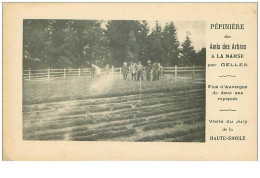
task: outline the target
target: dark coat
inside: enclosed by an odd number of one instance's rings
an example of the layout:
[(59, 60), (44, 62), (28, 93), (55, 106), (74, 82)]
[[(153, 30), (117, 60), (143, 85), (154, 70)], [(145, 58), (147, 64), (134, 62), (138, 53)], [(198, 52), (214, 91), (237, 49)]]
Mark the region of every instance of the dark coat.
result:
[(151, 63), (150, 65), (149, 63), (146, 68), (146, 73), (148, 73), (146, 74), (151, 73), (152, 67)]
[(122, 69), (123, 75), (127, 75), (128, 73), (129, 68), (127, 66), (123, 66)]

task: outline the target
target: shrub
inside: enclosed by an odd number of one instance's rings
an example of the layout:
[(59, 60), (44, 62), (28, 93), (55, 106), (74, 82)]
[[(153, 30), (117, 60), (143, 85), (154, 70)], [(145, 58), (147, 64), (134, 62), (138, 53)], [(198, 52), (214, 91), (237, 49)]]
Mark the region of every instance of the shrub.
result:
[(152, 130), (166, 128), (172, 128), (177, 125), (180, 125), (180, 122), (178, 121), (174, 121), (176, 122), (167, 122), (152, 124), (148, 125), (144, 127), (143, 126), (143, 131), (147, 131)]
[(97, 112), (110, 111), (111, 109), (111, 107), (98, 107), (94, 108), (90, 108), (89, 111), (90, 112)]
[(112, 110), (118, 110), (123, 109), (132, 108), (132, 106), (130, 105), (120, 105), (122, 106), (118, 105), (116, 106), (111, 107), (114, 109)]
[(98, 130), (98, 132), (102, 132), (115, 131), (123, 130), (127, 130), (127, 127), (123, 126), (119, 127), (114, 127), (106, 128)]
[(160, 135), (156, 135), (144, 137), (141, 138), (136, 140), (137, 141), (142, 141), (146, 142), (147, 141), (164, 140), (168, 138), (172, 138), (185, 135), (187, 134), (191, 134), (195, 132), (202, 131), (204, 131), (205, 127), (204, 125), (200, 126), (195, 126), (188, 128), (182, 128), (174, 131), (170, 133), (165, 133)]
[(75, 115), (85, 114), (87, 112), (84, 110), (75, 110), (71, 111), (66, 111), (59, 114), (61, 116)]
[(72, 130), (73, 134), (75, 132), (85, 131), (88, 131), (90, 129), (87, 127), (79, 127), (77, 128), (73, 128)]
[(70, 136), (73, 137), (86, 136), (94, 134), (96, 134), (96, 131), (92, 130), (88, 130), (86, 131), (82, 131), (74, 133), (71, 133)]
[(103, 132), (98, 134), (98, 138), (101, 139), (105, 139), (117, 137), (128, 136), (132, 135), (136, 133), (136, 130), (134, 129), (129, 129), (129, 130), (114, 132)]
[(99, 129), (103, 129), (104, 128), (118, 126), (127, 125), (133, 123), (137, 123), (142, 122), (147, 120), (143, 119), (130, 119), (130, 120), (122, 122), (112, 123), (107, 124), (99, 128)]
[(25, 140), (63, 140), (64, 138), (64, 133), (58, 134), (43, 133), (41, 134), (36, 134), (25, 136), (22, 138)]
[(98, 137), (97, 135), (90, 135), (92, 136), (81, 137), (77, 137), (73, 138), (73, 140), (78, 141), (95, 141), (99, 138)]
[(149, 124), (149, 122), (146, 122), (146, 119), (145, 122), (137, 123), (132, 125), (133, 128), (143, 126)]
[(107, 118), (109, 119), (101, 119), (98, 121), (102, 122), (117, 121), (121, 120), (125, 120), (133, 118), (135, 116), (133, 114), (129, 114), (127, 115), (122, 116)]
[(85, 119), (81, 120), (83, 119), (76, 119), (78, 120), (73, 120), (70, 124), (70, 126), (76, 126), (86, 124), (92, 124), (95, 122), (93, 120)]
[(92, 141), (99, 140), (112, 138), (126, 136), (130, 136), (136, 133), (136, 130), (134, 129), (131, 129), (122, 131), (114, 132), (101, 132), (97, 134), (89, 136), (79, 137), (74, 137), (73, 140), (90, 141)]

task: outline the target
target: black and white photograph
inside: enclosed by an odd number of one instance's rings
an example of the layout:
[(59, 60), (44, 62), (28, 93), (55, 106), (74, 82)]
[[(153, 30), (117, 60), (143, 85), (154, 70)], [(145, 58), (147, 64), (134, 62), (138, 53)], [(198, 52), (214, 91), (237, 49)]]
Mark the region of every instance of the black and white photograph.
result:
[(22, 90), (22, 112), (23, 140), (62, 141), (110, 141), (133, 142), (205, 142), (206, 84), (206, 21), (146, 20), (128, 20), (42, 19), (23, 19), (23, 60), (22, 79), (23, 85)]

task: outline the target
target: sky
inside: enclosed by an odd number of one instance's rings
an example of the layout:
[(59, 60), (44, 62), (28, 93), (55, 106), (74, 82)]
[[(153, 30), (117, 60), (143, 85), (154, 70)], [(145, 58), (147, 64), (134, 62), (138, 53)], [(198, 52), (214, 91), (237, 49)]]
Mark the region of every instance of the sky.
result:
[[(177, 33), (178, 39), (181, 45), (183, 43), (185, 39), (187, 34), (186, 32), (189, 31), (190, 33), (190, 35), (189, 36), (196, 51), (202, 50), (201, 49), (202, 47), (206, 47), (206, 22), (200, 21), (173, 21), (174, 24), (177, 30)], [(152, 29), (155, 27), (156, 21), (152, 21), (148, 20), (147, 22), (148, 22), (150, 29)], [(170, 23), (172, 21), (160, 21), (158, 20), (159, 25), (162, 26), (163, 29), (166, 23)]]

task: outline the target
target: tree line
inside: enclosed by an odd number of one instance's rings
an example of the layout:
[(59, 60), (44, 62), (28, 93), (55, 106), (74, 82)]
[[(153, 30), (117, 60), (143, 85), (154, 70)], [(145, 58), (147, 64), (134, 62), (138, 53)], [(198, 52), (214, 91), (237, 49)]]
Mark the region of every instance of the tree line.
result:
[(163, 29), (157, 21), (154, 28), (150, 31), (147, 21), (129, 20), (111, 20), (106, 22), (97, 20), (23, 20), (23, 69), (55, 68), (79, 68), (88, 67), (93, 64), (103, 67), (107, 64), (117, 67), (121, 66), (125, 61), (128, 63), (140, 61), (145, 65), (148, 60), (154, 62), (158, 61), (163, 66), (187, 66), (196, 65), (200, 66), (205, 65), (206, 59), (206, 50), (204, 47), (196, 53), (188, 34), (185, 40), (181, 45), (178, 39), (177, 30), (173, 22), (165, 24)]

